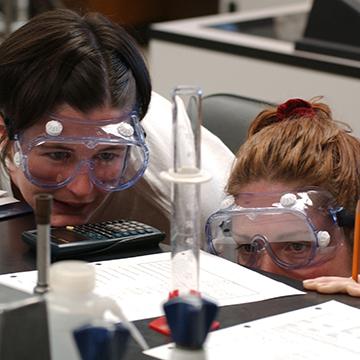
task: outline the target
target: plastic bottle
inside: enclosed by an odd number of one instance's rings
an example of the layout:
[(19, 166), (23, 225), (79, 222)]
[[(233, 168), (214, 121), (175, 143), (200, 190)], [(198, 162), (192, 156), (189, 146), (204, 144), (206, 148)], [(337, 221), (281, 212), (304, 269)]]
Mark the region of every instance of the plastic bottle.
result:
[(50, 292), (46, 294), (49, 318), (49, 324), (51, 355), (52, 360), (80, 360), (81, 358), (73, 336), (73, 331), (85, 325), (92, 324), (105, 323), (104, 316), (105, 312), (109, 311), (119, 319), (129, 330), (131, 334), (144, 350), (147, 348), (147, 344), (133, 324), (127, 321), (116, 302), (110, 298), (102, 297), (94, 293), (95, 283), (95, 268), (91, 265), (82, 261), (73, 261), (69, 260), (54, 263), (50, 268)]

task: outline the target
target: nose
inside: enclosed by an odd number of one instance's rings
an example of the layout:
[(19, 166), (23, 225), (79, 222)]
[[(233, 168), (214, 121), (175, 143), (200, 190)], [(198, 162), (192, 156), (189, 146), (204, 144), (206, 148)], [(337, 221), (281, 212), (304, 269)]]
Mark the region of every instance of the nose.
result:
[(273, 261), (271, 257), (267, 252), (268, 251), (262, 251), (259, 255), (258, 253), (258, 258), (256, 262), (256, 268), (263, 270), (268, 272), (275, 273), (279, 270), (279, 268)]
[(94, 187), (94, 185), (91, 180), (89, 176), (88, 172), (79, 172), (75, 177), (67, 186), (67, 189), (73, 193), (76, 197), (83, 197), (88, 195), (93, 191)]

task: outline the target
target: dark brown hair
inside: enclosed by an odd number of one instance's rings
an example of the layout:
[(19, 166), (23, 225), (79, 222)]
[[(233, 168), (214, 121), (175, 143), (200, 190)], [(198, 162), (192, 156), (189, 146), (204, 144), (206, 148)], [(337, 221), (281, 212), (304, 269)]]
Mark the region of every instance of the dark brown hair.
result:
[[(102, 15), (94, 13), (86, 14), (82, 16), (70, 10), (59, 9), (40, 14), (13, 33), (0, 45), (0, 110), (9, 123), (10, 129), (15, 132), (28, 128), (59, 105), (67, 104), (83, 112), (107, 105), (120, 108), (132, 99), (141, 119), (147, 111), (151, 95), (151, 86), (149, 74), (142, 55), (135, 42), (121, 26), (112, 22)], [(6, 135), (1, 141), (7, 141)]]

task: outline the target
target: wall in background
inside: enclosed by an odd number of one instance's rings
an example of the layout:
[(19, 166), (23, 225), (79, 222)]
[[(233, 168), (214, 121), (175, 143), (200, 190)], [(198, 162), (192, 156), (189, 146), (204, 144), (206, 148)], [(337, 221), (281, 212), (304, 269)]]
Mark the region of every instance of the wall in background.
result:
[(284, 5), (296, 3), (301, 2), (301, 0), (219, 0), (219, 11), (222, 12), (240, 11), (245, 10), (255, 9), (262, 8), (278, 5)]
[(101, 12), (118, 22), (131, 25), (136, 25), (146, 23), (178, 19), (203, 15), (216, 14), (218, 11), (219, 0), (184, 0), (180, 1), (176, 0), (61, 0), (67, 7), (75, 9), (86, 9)]
[(61, 0), (66, 7), (76, 10), (87, 11), (96, 11), (102, 13), (110, 18), (114, 21), (119, 23), (126, 27), (129, 32), (142, 44), (147, 44), (149, 37), (149, 23), (158, 22), (186, 18), (214, 14), (218, 13), (219, 5), (219, 0), (150, 0)]

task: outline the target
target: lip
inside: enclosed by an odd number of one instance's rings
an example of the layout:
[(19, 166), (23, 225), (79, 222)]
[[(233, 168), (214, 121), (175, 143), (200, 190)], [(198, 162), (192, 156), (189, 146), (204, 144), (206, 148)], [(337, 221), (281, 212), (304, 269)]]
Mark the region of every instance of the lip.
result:
[(55, 214), (56, 213), (62, 213), (68, 215), (80, 215), (86, 213), (90, 206), (91, 206), (92, 202), (82, 202), (84, 203), (76, 202), (68, 202), (55, 199), (54, 198), (53, 205)]

